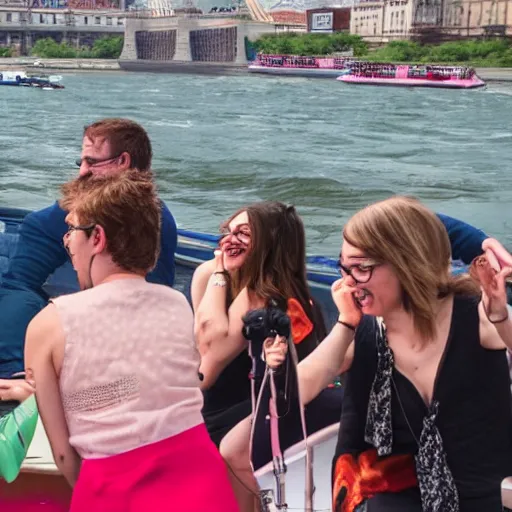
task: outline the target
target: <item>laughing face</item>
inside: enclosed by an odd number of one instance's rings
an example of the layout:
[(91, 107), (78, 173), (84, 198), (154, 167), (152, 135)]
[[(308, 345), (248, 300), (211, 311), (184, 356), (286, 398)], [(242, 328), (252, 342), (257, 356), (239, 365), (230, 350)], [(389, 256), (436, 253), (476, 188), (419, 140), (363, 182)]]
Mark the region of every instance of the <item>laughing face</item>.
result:
[(241, 268), (246, 260), (251, 248), (251, 230), (247, 213), (244, 211), (232, 219), (227, 227), (222, 231), (223, 237), (220, 243), (220, 246), (223, 252), (224, 264), (224, 268), (228, 271), (235, 270)]
[(344, 240), (340, 260), (340, 267), (341, 275), (355, 284), (357, 291), (353, 296), (364, 314), (375, 316), (385, 316), (390, 311), (400, 306), (402, 297), (401, 286), (397, 276), (388, 264), (375, 261), (358, 248)]

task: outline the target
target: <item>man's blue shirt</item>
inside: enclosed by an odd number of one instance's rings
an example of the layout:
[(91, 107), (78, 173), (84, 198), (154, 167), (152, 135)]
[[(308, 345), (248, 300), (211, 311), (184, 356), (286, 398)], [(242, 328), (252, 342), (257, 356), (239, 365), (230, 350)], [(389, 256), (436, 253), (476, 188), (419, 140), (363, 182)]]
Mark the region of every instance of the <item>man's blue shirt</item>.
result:
[[(15, 252), (11, 258), (7, 272), (1, 277), (0, 294), (0, 378), (7, 378), (14, 373), (23, 370), (23, 351), (26, 328), (31, 320), (47, 303), (48, 297), (42, 287), (50, 275), (69, 259), (63, 244), (63, 238), (68, 228), (65, 222), (66, 212), (56, 203), (50, 207), (28, 214), (20, 225), (18, 241)], [(148, 281), (170, 286), (174, 285), (175, 269), (175, 253), (177, 242), (177, 230), (175, 220), (166, 205), (162, 202), (161, 251), (155, 268), (147, 277)]]

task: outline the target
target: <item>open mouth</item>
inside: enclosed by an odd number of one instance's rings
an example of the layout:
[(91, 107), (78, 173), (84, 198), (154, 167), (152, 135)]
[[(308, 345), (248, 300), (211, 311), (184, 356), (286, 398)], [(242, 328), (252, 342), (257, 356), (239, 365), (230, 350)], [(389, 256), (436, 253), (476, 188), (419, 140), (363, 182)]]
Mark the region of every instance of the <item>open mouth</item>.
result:
[(358, 289), (354, 294), (354, 298), (360, 307), (365, 307), (363, 306), (368, 305), (369, 300), (372, 296), (371, 292), (364, 288), (362, 289)]
[(234, 258), (239, 256), (245, 252), (245, 249), (242, 248), (238, 246), (231, 246), (226, 249), (225, 252), (228, 256)]

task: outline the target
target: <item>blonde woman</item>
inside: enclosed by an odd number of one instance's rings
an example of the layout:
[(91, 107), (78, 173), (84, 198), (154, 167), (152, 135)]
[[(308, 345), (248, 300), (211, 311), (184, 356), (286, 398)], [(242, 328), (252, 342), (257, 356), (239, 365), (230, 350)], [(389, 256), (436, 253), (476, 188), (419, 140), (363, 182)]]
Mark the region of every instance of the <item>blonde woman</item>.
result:
[[(450, 246), (446, 231), (436, 215), (413, 198), (395, 197), (369, 206), (352, 217), (344, 229), (340, 265), (344, 277), (332, 285), (339, 313), (337, 338), (327, 339), (299, 365), (299, 381), (308, 402), (341, 367), (349, 368), (333, 472), (333, 510), (347, 512), (365, 509), (369, 512), (410, 511), (453, 512), (501, 511), (500, 483), (512, 470), (512, 423), (510, 381), (505, 350), (512, 347), (512, 326), (506, 304), (505, 279), (512, 271), (508, 266), (497, 272), (483, 256), (476, 270), (481, 289), (467, 276), (453, 277), (450, 272)], [(282, 355), (268, 351), (267, 362), (273, 367), (282, 361)]]

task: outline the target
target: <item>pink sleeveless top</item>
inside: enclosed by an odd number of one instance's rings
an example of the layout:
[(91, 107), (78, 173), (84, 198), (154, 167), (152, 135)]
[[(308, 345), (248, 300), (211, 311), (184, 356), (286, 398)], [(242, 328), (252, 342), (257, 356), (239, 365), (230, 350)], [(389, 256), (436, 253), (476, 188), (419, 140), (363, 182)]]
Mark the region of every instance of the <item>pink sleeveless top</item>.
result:
[(201, 409), (203, 401), (198, 374), (200, 359), (194, 340), (192, 311), (185, 297), (180, 293), (166, 286), (149, 283), (142, 279), (123, 279), (105, 283), (88, 290), (54, 299), (65, 335), (65, 353), (60, 379), (60, 389), (70, 436), (70, 443), (83, 458), (99, 458), (121, 453), (176, 435), (202, 423)]

